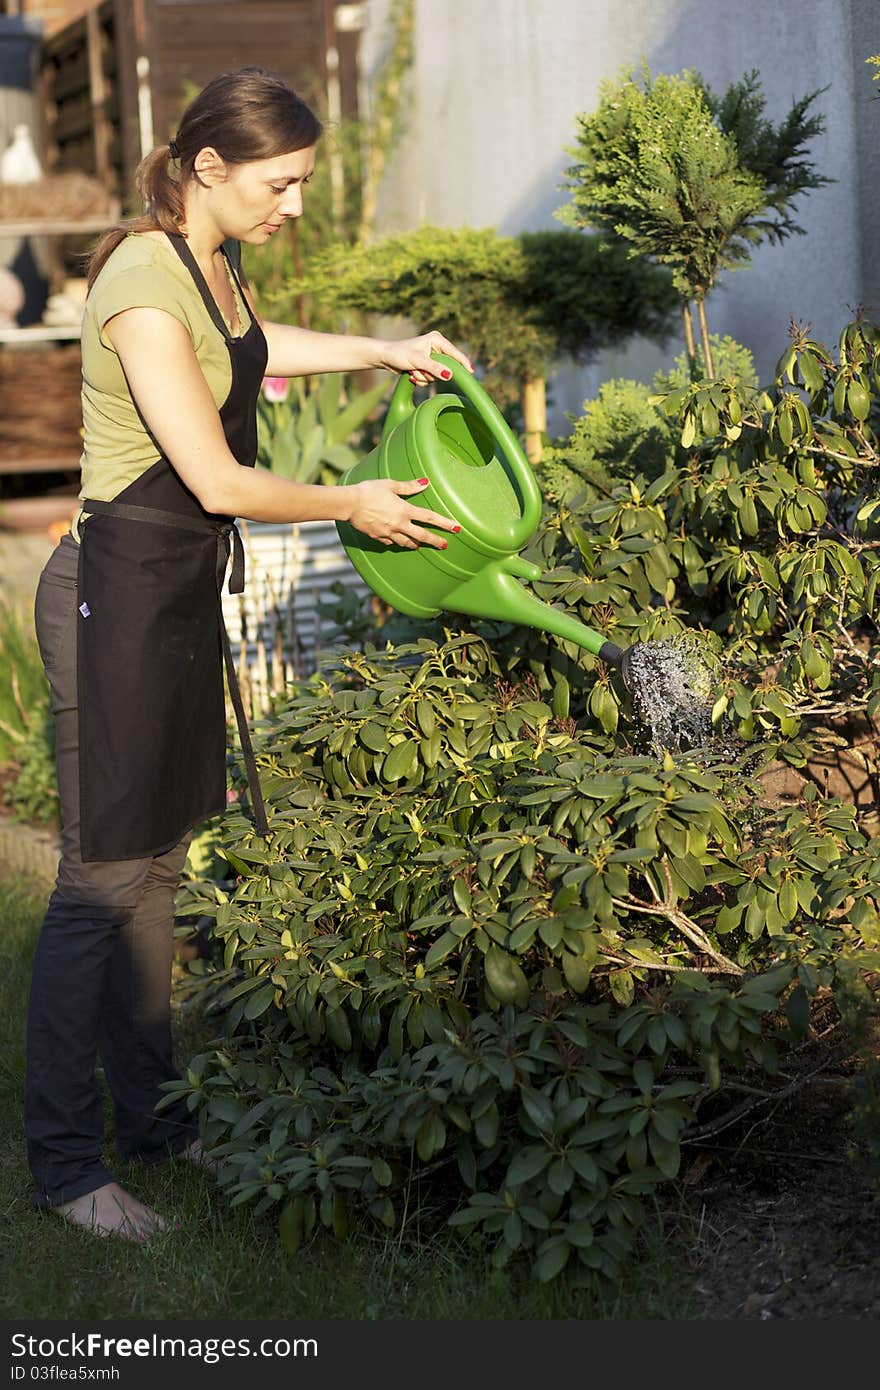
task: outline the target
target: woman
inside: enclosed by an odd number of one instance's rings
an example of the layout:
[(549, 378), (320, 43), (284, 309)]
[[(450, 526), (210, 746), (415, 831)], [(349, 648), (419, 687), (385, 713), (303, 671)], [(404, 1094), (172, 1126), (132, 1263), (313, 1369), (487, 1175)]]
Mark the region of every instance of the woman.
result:
[[(169, 1012), (174, 897), (193, 829), (225, 807), (225, 720), (222, 661), (226, 655), (232, 696), (238, 694), (218, 598), (231, 548), (235, 547), (230, 589), (242, 586), (242, 563), (234, 516), (263, 521), (346, 520), (380, 543), (442, 546), (455, 521), (405, 500), (425, 488), (378, 479), (345, 488), (298, 484), (255, 469), (257, 396), (264, 375), (290, 376), (381, 367), (409, 374), (418, 385), (448, 374), (430, 355), (441, 350), (470, 367), (463, 354), (437, 332), (397, 342), (317, 333), (261, 320), (236, 261), (237, 243), (263, 244), (303, 208), (303, 187), (312, 173), (321, 124), (280, 77), (249, 67), (214, 79), (186, 109), (175, 140), (144, 158), (136, 178), (148, 212), (106, 233), (91, 257), (82, 337), (84, 446), (80, 513), (45, 565), (35, 599), (36, 630), (52, 696), (62, 827), (60, 868), (36, 950), (30, 993), (25, 1121), (35, 1203), (97, 1233), (142, 1240), (168, 1223), (119, 1186), (101, 1161), (103, 1118), (94, 1065), (99, 1053), (112, 1097), (117, 1155), (155, 1163), (172, 1154), (211, 1167), (185, 1104), (155, 1112), (163, 1082), (173, 1078)], [(252, 764), (247, 758), (258, 826), (263, 812)]]

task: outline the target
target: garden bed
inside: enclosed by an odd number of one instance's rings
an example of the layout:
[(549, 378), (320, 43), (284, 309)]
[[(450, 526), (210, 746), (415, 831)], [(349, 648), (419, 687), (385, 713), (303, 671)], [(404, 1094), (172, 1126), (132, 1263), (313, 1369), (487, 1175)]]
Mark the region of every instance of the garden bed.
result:
[(700, 1229), (697, 1282), (706, 1319), (810, 1320), (880, 1318), (880, 1267), (876, 1258), (880, 1237), (880, 1188), (865, 1163), (851, 1153), (847, 1090), (842, 1086), (824, 1086), (780, 1106), (773, 1114), (749, 1125), (718, 1149), (706, 1151), (690, 1173), (702, 1173), (698, 1181), (685, 1185), (688, 1212)]

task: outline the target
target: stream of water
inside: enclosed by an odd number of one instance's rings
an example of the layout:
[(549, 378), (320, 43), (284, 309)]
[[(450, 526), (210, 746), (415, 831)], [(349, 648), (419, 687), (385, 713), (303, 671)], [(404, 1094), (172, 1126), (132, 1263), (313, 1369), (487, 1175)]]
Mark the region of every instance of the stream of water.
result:
[(718, 664), (695, 634), (684, 632), (670, 638), (638, 643), (629, 650), (626, 668), (626, 682), (635, 715), (650, 733), (651, 743), (658, 754), (664, 751), (704, 750), (723, 755), (728, 750), (733, 755), (735, 740), (730, 730), (720, 732), (713, 727), (711, 715), (714, 689), (718, 680)]

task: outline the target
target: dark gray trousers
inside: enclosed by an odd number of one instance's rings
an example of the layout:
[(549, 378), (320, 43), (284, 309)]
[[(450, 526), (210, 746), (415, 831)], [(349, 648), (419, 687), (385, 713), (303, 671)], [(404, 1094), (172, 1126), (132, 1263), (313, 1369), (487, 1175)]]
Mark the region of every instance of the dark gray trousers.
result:
[(54, 1206), (114, 1180), (101, 1158), (104, 1136), (103, 1103), (95, 1072), (99, 1053), (113, 1104), (116, 1153), (121, 1158), (157, 1162), (191, 1143), (199, 1130), (184, 1101), (155, 1114), (161, 1083), (178, 1078), (171, 1059), (170, 1004), (174, 900), (191, 837), (191, 831), (171, 850), (155, 858), (83, 863), (79, 850), (79, 801), (76, 645), (78, 544), (66, 534), (42, 570), (35, 599), (36, 634), (50, 689), (55, 728), (62, 843), (58, 874), (34, 955), (28, 1012), (25, 1126), (36, 1207)]

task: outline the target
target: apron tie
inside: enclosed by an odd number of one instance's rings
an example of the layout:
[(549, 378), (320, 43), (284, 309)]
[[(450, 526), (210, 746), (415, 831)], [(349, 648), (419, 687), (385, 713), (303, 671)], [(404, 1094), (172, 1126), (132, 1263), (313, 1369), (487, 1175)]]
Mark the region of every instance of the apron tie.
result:
[(234, 595), (243, 593), (245, 581), (245, 561), (243, 545), (240, 533), (236, 524), (232, 523), (229, 529), (231, 533), (232, 547), (232, 565), (229, 581), (229, 593)]
[(248, 724), (242, 701), (233, 657), (224, 618), (220, 595), (229, 555), (229, 541), (232, 540), (232, 565), (229, 581), (229, 594), (239, 594), (244, 591), (245, 567), (243, 544), (237, 526), (233, 523), (222, 528), (218, 535), (218, 558), (217, 575), (220, 627), (229, 691), (235, 714), (245, 765), (247, 779), (258, 832), (263, 836), (268, 835), (268, 824), (252, 746)]

